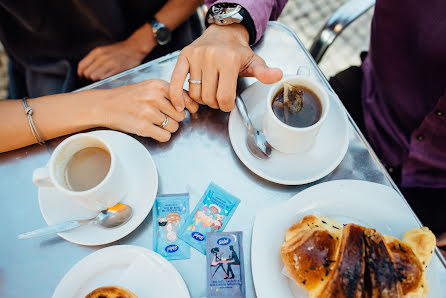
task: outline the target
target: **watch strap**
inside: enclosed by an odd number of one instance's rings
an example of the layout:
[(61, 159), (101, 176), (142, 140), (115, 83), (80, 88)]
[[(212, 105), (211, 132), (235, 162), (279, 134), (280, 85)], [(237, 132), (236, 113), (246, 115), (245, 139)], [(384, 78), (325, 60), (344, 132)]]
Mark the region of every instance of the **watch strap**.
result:
[(256, 39), (256, 28), (254, 23), (249, 13), (246, 9), (242, 7), (240, 11), (238, 12), (242, 15), (243, 19), (241, 23), (243, 25), (244, 25), (247, 30), (249, 34), (249, 44), (251, 45), (255, 43)]
[[(247, 29), (249, 36), (249, 44), (252, 45), (256, 40), (256, 28), (254, 23), (249, 13), (245, 8), (241, 7), (240, 11), (238, 12), (242, 17), (243, 18), (240, 24), (242, 24)], [(205, 18), (205, 24), (207, 28), (210, 25), (208, 21), (209, 14), (213, 11), (209, 9)]]

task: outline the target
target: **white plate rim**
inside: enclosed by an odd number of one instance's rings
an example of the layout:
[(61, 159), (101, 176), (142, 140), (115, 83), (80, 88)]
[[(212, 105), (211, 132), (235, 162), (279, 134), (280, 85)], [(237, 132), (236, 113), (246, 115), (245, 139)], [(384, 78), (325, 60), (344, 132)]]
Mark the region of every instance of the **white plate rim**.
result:
[(83, 269), (84, 264), (88, 264), (89, 267), (93, 267), (94, 263), (103, 258), (107, 258), (116, 255), (123, 254), (131, 250), (135, 250), (149, 258), (153, 258), (160, 262), (170, 270), (171, 277), (175, 279), (176, 283), (181, 289), (185, 293), (184, 297), (190, 297), (189, 291), (185, 282), (175, 267), (168, 261), (160, 255), (146, 248), (138, 246), (130, 245), (115, 245), (107, 247), (98, 250), (90, 254), (83, 258), (74, 265), (69, 270), (60, 281), (55, 289), (52, 297), (55, 298), (60, 297), (64, 297), (64, 284), (66, 284), (72, 276), (76, 274)]
[[(264, 288), (261, 286), (260, 278), (257, 273), (260, 269), (258, 268), (259, 266), (255, 260), (257, 258), (253, 248), (256, 247), (260, 233), (258, 230), (260, 229), (259, 224), (268, 214), (273, 214), (279, 210), (292, 209), (288, 207), (299, 205), (299, 198), (307, 196), (316, 189), (316, 191), (320, 188), (329, 186), (335, 188), (347, 184), (367, 184), (373, 187), (379, 188), (383, 191), (395, 192), (393, 193), (398, 196), (400, 195), (391, 187), (381, 184), (362, 180), (346, 179), (334, 180), (321, 183), (310, 187), (294, 195), (288, 200), (270, 208), (265, 208), (258, 211), (255, 217), (252, 230), (251, 247), (251, 263), (252, 275), (255, 292), (257, 297), (266, 297), (258, 290)], [(430, 264), (429, 269), (434, 271), (439, 270), (436, 268), (430, 268), (442, 263), (441, 262), (435, 253)], [(439, 287), (439, 282), (438, 278), (432, 281), (428, 280), (430, 288), (431, 290), (431, 282), (437, 282), (436, 287), (440, 292), (442, 287)], [(416, 220), (415, 215), (410, 211), (407, 215)], [(433, 294), (430, 290), (428, 297)], [(407, 207), (409, 212), (410, 210), (408, 204)], [(311, 212), (313, 207), (310, 207)], [(402, 197), (401, 200), (405, 200)], [(404, 202), (400, 203), (404, 205)], [(303, 213), (307, 213), (305, 210)], [(301, 212), (296, 212), (296, 214)]]
[[(70, 237), (70, 233), (64, 232), (58, 233), (56, 234), (65, 240), (75, 244), (87, 246), (95, 246), (108, 244), (123, 238), (138, 228), (139, 226), (145, 219), (150, 212), (153, 206), (159, 186), (158, 170), (150, 153), (139, 141), (124, 133), (112, 130), (98, 130), (86, 133), (104, 137), (114, 134), (127, 137), (129, 140), (128, 144), (133, 143), (133, 145), (138, 146), (143, 150), (146, 157), (154, 170), (154, 187), (151, 193), (147, 191), (147, 195), (143, 198), (152, 201), (147, 204), (147, 208), (141, 213), (140, 217), (135, 220), (135, 215), (122, 227), (133, 225), (133, 227), (129, 228), (105, 241), (79, 241)], [(43, 189), (39, 187), (38, 193), (39, 209), (44, 219), (47, 224), (51, 221), (47, 214), (43, 208), (41, 191)]]
[[(349, 144), (349, 134), (348, 119), (345, 110), (341, 105), (339, 101), (333, 98), (333, 93), (328, 91), (331, 105), (335, 106), (342, 111), (344, 132), (344, 137), (342, 142), (343, 146), (339, 151), (337, 158), (332, 161), (331, 165), (327, 167), (317, 175), (303, 179), (282, 179), (269, 175), (269, 174), (258, 169), (249, 162), (239, 150), (238, 147), (233, 145), (236, 140), (235, 136), (233, 135), (231, 127), (235, 117), (239, 117), (240, 121), (243, 122), (236, 107), (230, 114), (228, 124), (228, 130), (232, 148), (242, 163), (252, 172), (260, 177), (272, 182), (284, 185), (301, 185), (310, 183), (318, 180), (324, 177), (330, 173), (341, 163), (347, 152)], [(261, 83), (257, 82), (247, 88), (255, 88), (255, 85)], [(335, 109), (331, 108), (330, 113)]]

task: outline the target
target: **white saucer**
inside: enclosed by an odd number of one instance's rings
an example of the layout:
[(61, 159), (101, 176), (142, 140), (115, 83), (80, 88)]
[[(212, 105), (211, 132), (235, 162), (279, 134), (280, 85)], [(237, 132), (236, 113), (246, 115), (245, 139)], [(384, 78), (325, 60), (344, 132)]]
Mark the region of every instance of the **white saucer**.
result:
[[(330, 217), (335, 219), (341, 224), (354, 223), (375, 229), (385, 235), (389, 235), (401, 239), (406, 231), (419, 225), (413, 213), (406, 202), (394, 189), (380, 184), (356, 180), (336, 180), (315, 185), (300, 192), (287, 201), (276, 206), (259, 211), (256, 215), (252, 232), (251, 255), (251, 266), (256, 294), (259, 298), (266, 297), (308, 297), (308, 292), (282, 273), (284, 265), (280, 256), (280, 249), (285, 239), (285, 233), (287, 229), (306, 215), (312, 214)], [(439, 258), (434, 255), (426, 273), (429, 284), (429, 297), (441, 297), (441, 286), (439, 278), (440, 270), (445, 270)]]
[[(297, 154), (285, 154), (273, 149), (271, 157), (266, 160), (261, 160), (253, 156), (248, 150), (246, 143), (247, 129), (237, 109), (233, 110), (230, 115), (228, 127), (232, 147), (239, 158), (252, 172), (265, 179), (277, 183), (287, 185), (297, 185), (309, 183), (317, 180), (327, 175), (339, 165), (348, 149), (349, 139), (349, 130), (347, 116), (344, 109), (329, 91), (331, 103), (329, 114), (317, 137), (315, 142), (310, 150), (306, 152)], [(266, 85), (256, 82), (245, 90), (241, 95), (246, 105), (250, 117), (255, 127), (262, 130), (263, 124), (263, 117), (265, 110), (265, 98), (271, 85)]]
[[(59, 233), (57, 234), (66, 240), (77, 244), (86, 245), (103, 245), (120, 239), (127, 235), (137, 228), (146, 217), (150, 211), (154, 202), (158, 187), (158, 177), (156, 168), (150, 154), (143, 145), (133, 138), (123, 133), (114, 131), (103, 130), (89, 133), (108, 139), (115, 149), (126, 172), (128, 187), (128, 194), (121, 202), (132, 207), (133, 211), (133, 216), (127, 223), (122, 226), (112, 229), (107, 229), (97, 225), (86, 225), (70, 231)], [(78, 219), (85, 219), (94, 217), (97, 213), (79, 206), (72, 198), (64, 196), (56, 188), (47, 188), (41, 187), (39, 190), (39, 199), (40, 209), (43, 216), (48, 225), (56, 224), (66, 221)]]
[(181, 276), (172, 264), (158, 254), (143, 247), (123, 245), (117, 245), (101, 249), (85, 257), (70, 269), (59, 283), (53, 295), (53, 298), (71, 298), (84, 297), (92, 291), (100, 287), (105, 286), (115, 285), (124, 287), (131, 291), (140, 298), (159, 297), (172, 297), (185, 298), (190, 297), (187, 287)]

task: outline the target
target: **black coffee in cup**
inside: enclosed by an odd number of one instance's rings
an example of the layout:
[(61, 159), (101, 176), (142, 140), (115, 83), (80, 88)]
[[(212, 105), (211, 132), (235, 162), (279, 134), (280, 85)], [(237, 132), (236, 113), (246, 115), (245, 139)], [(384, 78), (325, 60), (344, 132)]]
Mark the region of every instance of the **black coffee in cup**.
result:
[(285, 83), (284, 88), (280, 89), (275, 95), (272, 101), (272, 108), (275, 115), (282, 122), (290, 126), (299, 128), (308, 127), (319, 121), (322, 113), (322, 107), (321, 102), (315, 93), (306, 87), (302, 86), (296, 86), (286, 83)]

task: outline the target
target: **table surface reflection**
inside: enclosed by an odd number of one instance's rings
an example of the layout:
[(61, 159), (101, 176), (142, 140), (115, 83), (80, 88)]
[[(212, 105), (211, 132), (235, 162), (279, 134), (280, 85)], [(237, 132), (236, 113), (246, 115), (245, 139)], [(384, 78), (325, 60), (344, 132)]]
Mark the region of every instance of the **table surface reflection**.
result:
[[(240, 230), (244, 232), (245, 265), (247, 297), (254, 297), (255, 293), (250, 266), (251, 234), (253, 222), (258, 210), (279, 204), (302, 190), (319, 183), (332, 180), (347, 179), (365, 180), (390, 186), (398, 190), (362, 135), (350, 117), (350, 141), (347, 153), (340, 165), (327, 176), (313, 183), (297, 186), (284, 186), (269, 182), (255, 175), (241, 163), (232, 149), (228, 134), (228, 114), (201, 106), (198, 113), (187, 117), (168, 143), (162, 144), (147, 138), (133, 136), (148, 149), (154, 159), (159, 175), (159, 185), (158, 194), (179, 193), (189, 192), (191, 211), (211, 180), (242, 200), (238, 208), (226, 227), (225, 231)], [(31, 292), (33, 297), (50, 297), (60, 280), (73, 265), (92, 252), (103, 247), (88, 247), (72, 244), (56, 236), (24, 241), (17, 240), (17, 234), (47, 225), (40, 212), (37, 196), (38, 190), (32, 183), (32, 170), (46, 164), (54, 148), (65, 138), (60, 138), (47, 142), (46, 146), (35, 145), (11, 152), (0, 154), (0, 201), (4, 211), (0, 220), (1, 226), (0, 234), (2, 241), (0, 248), (0, 297), (28, 297)], [(300, 41), (291, 30), (277, 22), (270, 22), (264, 37), (253, 49), (271, 66), (280, 67), (286, 74), (295, 74), (299, 66), (308, 66), (331, 91), (329, 84)], [(83, 89), (110, 88), (153, 78), (159, 78), (169, 81), (178, 56), (176, 52), (89, 86)], [(206, 297), (206, 285), (205, 256), (191, 248), (191, 259), (171, 262), (178, 270), (186, 282), (192, 297)], [(124, 244), (152, 248), (152, 213), (133, 233), (109, 245)], [(240, 82), (247, 86), (255, 82), (251, 77)], [(443, 288), (446, 283), (446, 270), (442, 270)]]

